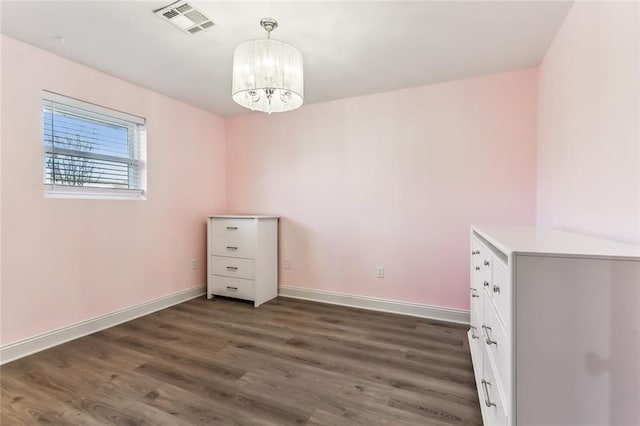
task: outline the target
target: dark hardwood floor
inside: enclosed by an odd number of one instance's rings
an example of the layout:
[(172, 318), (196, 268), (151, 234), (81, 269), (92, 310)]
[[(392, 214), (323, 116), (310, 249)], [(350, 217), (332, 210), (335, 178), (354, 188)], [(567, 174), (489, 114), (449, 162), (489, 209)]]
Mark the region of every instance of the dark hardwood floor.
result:
[(466, 336), (466, 327), (422, 319), (283, 298), (275, 299), (254, 310), (252, 304), (226, 299), (207, 300), (202, 297), (10, 363), (0, 368), (1, 425), (45, 423), (64, 424), (186, 425), (190, 424), (277, 425), (296, 424), (319, 425), (402, 425), (482, 424)]

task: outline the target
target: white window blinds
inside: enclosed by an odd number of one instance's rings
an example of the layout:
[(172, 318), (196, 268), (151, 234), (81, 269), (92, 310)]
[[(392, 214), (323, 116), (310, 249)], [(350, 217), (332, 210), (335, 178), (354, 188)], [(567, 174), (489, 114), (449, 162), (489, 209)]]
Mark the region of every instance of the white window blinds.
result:
[(44, 179), (45, 191), (56, 194), (73, 194), (91, 196), (129, 196), (142, 197), (146, 189), (146, 143), (145, 120), (139, 117), (95, 105), (48, 92), (43, 93), (43, 113)]

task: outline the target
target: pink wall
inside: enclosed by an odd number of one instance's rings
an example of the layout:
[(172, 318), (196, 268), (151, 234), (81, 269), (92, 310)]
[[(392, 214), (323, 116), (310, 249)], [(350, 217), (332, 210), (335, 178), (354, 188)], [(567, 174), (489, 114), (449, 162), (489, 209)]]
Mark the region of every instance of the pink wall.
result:
[[(525, 70), (307, 106), (283, 115), (248, 114), (227, 119), (227, 200), (231, 211), (268, 213), (282, 215), (280, 239), (280, 284), (439, 306), (468, 309), (468, 231), (471, 223), (535, 223), (536, 139), (536, 70)], [(385, 266), (385, 279), (376, 279), (377, 265)], [(290, 259), (292, 270), (282, 269), (284, 259)]]
[[(206, 214), (225, 210), (225, 143), (224, 122), (220, 117), (99, 72), (9, 38), (2, 36), (2, 244), (2, 344), (41, 333), (205, 283)], [(48, 199), (43, 198), (42, 172), (41, 107), (42, 88), (146, 117), (148, 134), (148, 199), (144, 201)], [(190, 258), (198, 259), (199, 270), (191, 270)]]
[[(0, 267), (0, 344), (5, 344), (205, 283), (205, 216), (211, 212), (270, 213), (281, 215), (280, 284), (462, 309), (468, 309), (468, 229), (471, 223), (535, 223), (537, 217), (539, 224), (640, 243), (640, 7), (637, 3), (579, 2), (574, 5), (538, 71), (525, 70), (307, 106), (283, 115), (250, 114), (225, 119), (0, 35), (2, 54), (0, 174)], [(144, 201), (64, 200), (43, 198), (41, 154), (41, 89), (50, 90), (148, 118), (148, 199)], [(376, 266), (385, 266), (385, 279), (375, 279)], [(190, 258), (198, 259), (199, 270), (191, 271)], [(282, 260), (290, 260), (292, 269), (284, 271)]]
[(636, 2), (575, 2), (541, 65), (539, 81), (538, 174), (538, 220), (540, 224), (640, 244), (640, 5)]

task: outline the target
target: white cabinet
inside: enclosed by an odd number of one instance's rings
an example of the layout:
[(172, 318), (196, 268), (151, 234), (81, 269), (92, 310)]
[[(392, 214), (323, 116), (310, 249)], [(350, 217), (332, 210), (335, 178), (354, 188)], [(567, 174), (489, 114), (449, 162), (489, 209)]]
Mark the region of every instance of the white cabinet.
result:
[(256, 307), (263, 303), (276, 297), (278, 292), (278, 267), (277, 262), (278, 218), (271, 216), (243, 216), (217, 215), (208, 217), (208, 270), (207, 297), (211, 298), (216, 295), (239, 298), (253, 301)]
[(484, 425), (640, 425), (640, 247), (571, 233), (528, 227), (472, 227), (470, 246), (471, 270), (470, 297), (471, 306), (469, 342)]

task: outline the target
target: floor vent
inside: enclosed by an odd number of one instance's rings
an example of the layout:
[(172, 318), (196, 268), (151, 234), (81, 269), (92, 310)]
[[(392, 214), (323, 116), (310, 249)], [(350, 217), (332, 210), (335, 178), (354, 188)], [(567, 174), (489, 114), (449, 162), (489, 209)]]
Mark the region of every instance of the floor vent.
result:
[(153, 12), (164, 20), (169, 22), (183, 31), (190, 34), (200, 33), (214, 26), (214, 24), (210, 19), (194, 6), (186, 1), (181, 0), (156, 10)]

